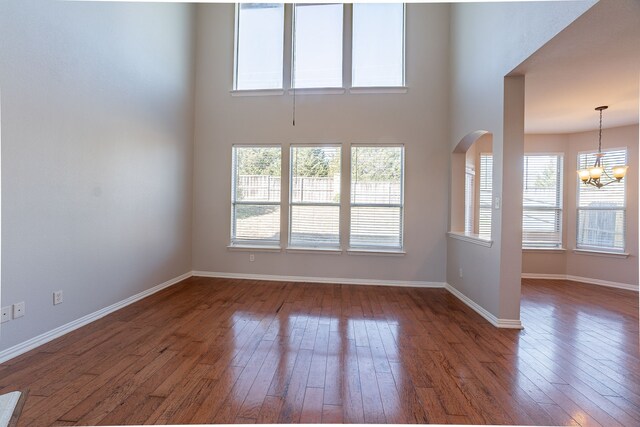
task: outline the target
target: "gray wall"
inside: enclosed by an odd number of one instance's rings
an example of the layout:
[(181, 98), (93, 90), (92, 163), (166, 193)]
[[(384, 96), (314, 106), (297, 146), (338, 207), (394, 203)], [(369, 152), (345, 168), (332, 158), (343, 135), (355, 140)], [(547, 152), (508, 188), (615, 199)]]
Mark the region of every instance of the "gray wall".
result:
[[(234, 5), (199, 5), (197, 9), (197, 93), (196, 98), (193, 255), (194, 270), (228, 273), (413, 281), (443, 282), (445, 278), (445, 235), (447, 227), (448, 125), (448, 54), (449, 6), (408, 4), (407, 9), (407, 94), (298, 95), (296, 126), (291, 125), (292, 96), (232, 97), (229, 92), (232, 87), (234, 20)], [(283, 144), (283, 154), (288, 152), (288, 143), (342, 142), (345, 156), (350, 143), (404, 143), (406, 152), (405, 256), (397, 257), (286, 253), (256, 253), (254, 262), (250, 263), (248, 253), (227, 250), (230, 237), (231, 146), (238, 143)], [(347, 237), (343, 232), (343, 247)]]
[[(193, 97), (192, 6), (179, 5), (2, 0), (0, 4), (0, 77), (2, 116), (2, 305), (26, 301), (26, 316), (3, 324), (0, 351), (178, 276), (191, 270), (192, 143)], [(64, 304), (52, 306), (52, 291), (64, 290)]]
[[(524, 84), (516, 78), (505, 80), (510, 71), (595, 3), (589, 2), (474, 3), (456, 4), (451, 7), (451, 104), (450, 153), (466, 135), (479, 130), (490, 131), (493, 135), (494, 165), (493, 195), (502, 198), (502, 209), (492, 211), (492, 232), (493, 246), (489, 248), (450, 238), (447, 242), (447, 282), (498, 318), (514, 320), (519, 319), (521, 250), (520, 236), (522, 176), (521, 159), (523, 148), (523, 118)], [(459, 277), (459, 267), (464, 269), (464, 277)]]
[(597, 255), (590, 255), (572, 252), (575, 247), (576, 223), (576, 157), (580, 151), (594, 150), (597, 146), (597, 131), (558, 135), (526, 135), (525, 140), (525, 152), (564, 152), (563, 245), (568, 251), (562, 253), (537, 251), (523, 251), (523, 273), (567, 275), (615, 282), (638, 287), (638, 170), (632, 166), (638, 164), (638, 125), (621, 127), (605, 129), (603, 133), (603, 144), (605, 148), (628, 147), (628, 162), (630, 166), (626, 179), (627, 210), (626, 215), (626, 250), (629, 254), (629, 258), (619, 258)]

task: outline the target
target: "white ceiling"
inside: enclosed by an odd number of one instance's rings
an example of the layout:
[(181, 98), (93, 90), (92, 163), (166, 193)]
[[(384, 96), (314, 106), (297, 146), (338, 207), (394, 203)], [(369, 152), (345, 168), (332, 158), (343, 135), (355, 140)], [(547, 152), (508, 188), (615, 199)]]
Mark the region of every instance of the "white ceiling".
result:
[(525, 74), (525, 132), (530, 133), (570, 133), (597, 129), (599, 117), (595, 107), (606, 104), (610, 107), (603, 114), (603, 128), (637, 124), (639, 120), (640, 64), (640, 0), (602, 0), (516, 68), (513, 73)]

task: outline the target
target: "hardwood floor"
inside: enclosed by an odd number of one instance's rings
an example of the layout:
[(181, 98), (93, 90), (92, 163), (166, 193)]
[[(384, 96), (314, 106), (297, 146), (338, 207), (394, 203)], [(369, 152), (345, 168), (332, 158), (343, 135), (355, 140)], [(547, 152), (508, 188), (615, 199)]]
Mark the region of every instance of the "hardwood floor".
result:
[(248, 423), (421, 423), (640, 426), (640, 360), (638, 352), (638, 293), (561, 281), (523, 280), (522, 331), (496, 329), (445, 290), (267, 282), (191, 278), (19, 357), (0, 365), (0, 392), (21, 389), (29, 392), (19, 424), (24, 426), (117, 424)]

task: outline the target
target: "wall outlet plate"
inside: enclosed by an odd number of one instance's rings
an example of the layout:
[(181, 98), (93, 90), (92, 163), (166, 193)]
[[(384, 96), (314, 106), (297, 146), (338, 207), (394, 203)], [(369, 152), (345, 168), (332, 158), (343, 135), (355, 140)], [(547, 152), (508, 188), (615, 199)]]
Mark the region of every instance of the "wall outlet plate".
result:
[(56, 305), (61, 304), (63, 301), (63, 292), (64, 291), (61, 290), (53, 292), (53, 304)]
[(1, 310), (0, 323), (4, 323), (9, 321), (12, 317), (12, 306), (5, 306), (7, 307), (2, 307)]
[(25, 302), (21, 302), (13, 304), (13, 318), (15, 319), (21, 317), (25, 315)]

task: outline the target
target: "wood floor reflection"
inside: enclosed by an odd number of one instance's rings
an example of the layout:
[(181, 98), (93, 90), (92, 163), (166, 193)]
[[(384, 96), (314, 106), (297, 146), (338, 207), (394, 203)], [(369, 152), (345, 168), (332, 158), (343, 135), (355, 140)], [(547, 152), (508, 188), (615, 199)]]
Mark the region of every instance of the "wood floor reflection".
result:
[(191, 278), (0, 366), (0, 393), (14, 389), (29, 390), (19, 425), (53, 425), (232, 423), (417, 423), (640, 426), (640, 361), (638, 351), (638, 293), (562, 281), (523, 281), (522, 319), (526, 329), (522, 331), (496, 329), (445, 290), (246, 281), (221, 279)]

